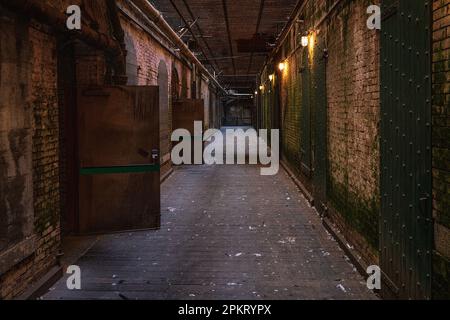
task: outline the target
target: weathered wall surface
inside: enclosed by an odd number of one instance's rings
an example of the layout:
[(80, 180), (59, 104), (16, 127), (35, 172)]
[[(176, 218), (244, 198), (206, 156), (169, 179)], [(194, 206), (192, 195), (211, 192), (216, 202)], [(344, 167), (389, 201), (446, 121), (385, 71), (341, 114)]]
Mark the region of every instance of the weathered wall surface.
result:
[[(0, 8), (0, 229), (0, 300), (18, 296), (58, 264), (57, 257), (60, 249), (62, 212), (65, 208), (66, 186), (70, 182), (66, 175), (67, 149), (71, 147), (66, 145), (64, 107), (64, 90), (60, 86), (72, 76), (78, 85), (111, 85), (112, 73), (111, 57), (101, 50), (95, 50), (79, 40), (72, 42), (74, 58), (67, 58), (67, 79), (58, 74), (58, 58), (62, 53), (58, 50), (69, 47), (59, 31), (64, 30), (65, 26), (48, 26), (48, 20), (22, 19), (23, 13)], [(163, 64), (166, 68), (164, 93), (165, 103), (162, 109), (162, 161), (169, 163), (171, 123), (172, 99), (192, 97), (192, 86), (191, 63), (177, 52), (166, 36), (153, 30), (147, 19), (134, 12), (128, 2), (118, 1), (121, 23), (125, 33), (127, 56), (127, 72), (129, 85), (157, 85), (161, 79), (159, 67)], [(81, 4), (84, 24), (108, 37), (112, 32), (108, 9), (103, 1), (55, 1), (45, 0), (45, 4), (53, 8), (52, 13), (63, 15), (69, 4)], [(198, 86), (199, 93), (205, 100), (205, 112), (208, 117), (212, 113), (210, 109), (219, 101), (215, 94), (215, 89), (206, 79)], [(161, 174), (165, 174), (170, 166), (166, 165)]]
[(205, 120), (204, 127), (209, 129), (210, 125), (210, 121), (212, 121), (212, 119), (210, 119), (210, 111), (209, 113), (210, 105), (210, 94), (209, 81), (206, 80), (202, 78), (201, 83), (200, 92), (200, 96), (198, 97), (204, 101), (204, 108)]
[(363, 236), (372, 248), (364, 246), (360, 248), (364, 253), (371, 249), (378, 250), (378, 219), (380, 207), (379, 196), (379, 177), (380, 171), (379, 164), (380, 154), (378, 124), (380, 117), (379, 32), (368, 29), (366, 23), (368, 17), (367, 12), (368, 1), (352, 1), (345, 5), (342, 5), (329, 21), (327, 33), (329, 56), (327, 68), (328, 125), (328, 140), (329, 168), (328, 195), (331, 203), (343, 217), (346, 223)]
[[(161, 75), (161, 63), (167, 71), (167, 80), (163, 81), (167, 85), (159, 93), (166, 95), (159, 100), (163, 102), (160, 107), (161, 129), (161, 155), (164, 163), (170, 160), (170, 137), (172, 130), (172, 113), (176, 112), (172, 107), (172, 100), (176, 95), (180, 98), (192, 98), (193, 87), (196, 86), (196, 98), (204, 99), (205, 128), (209, 128), (215, 121), (212, 117), (211, 107), (217, 107), (215, 104), (211, 105), (211, 97), (216, 88), (210, 87), (210, 81), (198, 73), (194, 78), (191, 63), (181, 56), (167, 40), (164, 35), (160, 34), (152, 25), (148, 23), (134, 7), (123, 1), (118, 1), (121, 14), (121, 23), (125, 33), (125, 41), (127, 48), (127, 73), (129, 78), (128, 85), (158, 85), (158, 80)], [(173, 80), (175, 69), (178, 76), (179, 88), (171, 88), (175, 85)], [(174, 90), (178, 90), (179, 94), (174, 94)]]
[[(378, 132), (379, 110), (379, 36), (377, 31), (369, 30), (366, 25), (368, 1), (341, 1), (333, 8), (335, 1), (309, 1), (299, 14), (307, 23), (294, 26), (279, 49), (271, 68), (266, 69), (262, 81), (265, 85), (262, 98), (272, 107), (264, 107), (266, 125), (270, 127), (270, 122), (276, 122), (269, 109), (274, 107), (274, 85), (266, 79), (269, 73), (274, 73), (275, 81), (280, 81), (280, 103), (282, 138), (282, 158), (298, 177), (312, 192), (313, 188), (311, 178), (313, 174), (301, 168), (305, 161), (305, 150), (301, 150), (305, 143), (306, 135), (312, 139), (312, 163), (314, 159), (314, 120), (307, 129), (303, 124), (314, 116), (314, 104), (311, 105), (310, 115), (304, 110), (303, 95), (305, 90), (309, 91), (314, 88), (303, 88), (304, 76), (309, 82), (315, 77), (316, 67), (313, 63), (313, 56), (324, 54), (318, 51), (316, 42), (319, 37), (324, 39), (329, 54), (326, 71), (326, 85), (328, 105), (327, 117), (328, 161), (328, 188), (327, 193), (331, 216), (354, 242), (358, 244), (362, 252), (367, 253), (370, 260), (376, 260), (378, 241), (379, 184), (379, 137)], [(301, 35), (312, 29), (316, 29), (317, 33), (313, 39), (314, 45), (304, 48), (300, 45)], [(286, 61), (286, 68), (282, 73), (277, 70), (278, 61)]]
[[(63, 163), (60, 157), (64, 143), (60, 140), (62, 129), (59, 106), (58, 73), (58, 51), (60, 47), (57, 32), (65, 30), (65, 24), (48, 26), (55, 19), (42, 16), (33, 19), (25, 18), (23, 12), (12, 12), (5, 8), (1, 8), (0, 23), (1, 23), (0, 54), (1, 70), (0, 133), (0, 190), (0, 298), (11, 298), (21, 294), (32, 284), (57, 265), (57, 258), (60, 248), (61, 201), (64, 191), (60, 183), (63, 178)], [(53, 9), (48, 10), (49, 17), (58, 17), (64, 22), (66, 8), (74, 3), (82, 7), (83, 23), (105, 35), (110, 34), (109, 13), (104, 1), (54, 1), (46, 0), (39, 3)], [(107, 72), (105, 54), (77, 44), (77, 76), (79, 84), (105, 84)]]
[(3, 245), (0, 255), (1, 265), (7, 269), (0, 271), (0, 298), (10, 298), (23, 292), (29, 284), (38, 279), (56, 264), (56, 255), (59, 249), (60, 237), (59, 214), (58, 129), (58, 109), (56, 89), (56, 41), (49, 31), (39, 25), (29, 26), (14, 14), (7, 14), (3, 10), (1, 20), (1, 69), (2, 78), (0, 106), (1, 122), (1, 139), (2, 161), (0, 177), (2, 190), (0, 202), (2, 226), (5, 218), (9, 221), (6, 232), (10, 242)]
[(286, 59), (287, 65), (285, 72), (282, 73), (281, 78), (282, 83), (281, 88), (281, 110), (282, 114), (281, 119), (282, 129), (282, 156), (297, 175), (301, 176), (301, 144), (302, 130), (301, 121), (302, 95), (303, 91), (302, 84), (302, 76), (300, 71), (303, 66), (303, 60), (304, 52), (308, 49), (301, 49), (299, 48)]
[[(160, 111), (161, 151), (161, 159), (165, 164), (170, 158), (170, 138), (169, 134), (171, 130), (172, 109), (170, 101), (170, 88), (172, 73), (172, 68), (176, 67), (174, 56), (160, 43), (168, 44), (163, 42), (162, 37), (156, 38), (156, 32), (151, 30), (149, 26), (144, 29), (138, 26), (132, 19), (139, 20), (139, 13), (124, 5), (121, 15), (121, 23), (125, 33), (127, 49), (130, 54), (127, 57), (127, 72), (129, 75), (128, 85), (160, 85)], [(167, 171), (170, 167), (166, 165), (163, 170)], [(161, 69), (164, 69), (164, 75), (162, 74)], [(160, 81), (158, 84), (158, 77), (160, 77)], [(178, 63), (178, 68), (182, 67)]]
[[(161, 154), (163, 162), (166, 163), (170, 160), (170, 137), (172, 130), (172, 113), (177, 111), (172, 109), (172, 99), (176, 96), (183, 98), (192, 98), (193, 78), (193, 72), (191, 68), (191, 64), (182, 57), (176, 52), (171, 44), (149, 24), (145, 24), (145, 20), (131, 7), (121, 0), (120, 4), (121, 10), (121, 22), (124, 30), (128, 54), (127, 59), (127, 71), (130, 85), (161, 85), (158, 80), (161, 75), (161, 67), (167, 71), (167, 81), (164, 76), (164, 83), (167, 87), (162, 87), (160, 93), (164, 95), (160, 101), (163, 102), (160, 107), (161, 143)], [(205, 123), (204, 124), (205, 128), (210, 127), (210, 123), (214, 123), (214, 119), (210, 119), (211, 112), (210, 107), (212, 107), (210, 101), (212, 93), (215, 89), (210, 87), (209, 81), (204, 79), (201, 75), (197, 75), (198, 98), (204, 100)], [(174, 71), (178, 74), (179, 88), (172, 88), (174, 85)], [(162, 175), (168, 170), (169, 166), (164, 166)], [(179, 94), (174, 94), (174, 90), (178, 90)], [(136, 20), (142, 23), (136, 24)]]
[[(327, 94), (328, 184), (327, 193), (330, 216), (367, 261), (375, 263), (378, 259), (380, 196), (380, 148), (379, 144), (380, 96), (380, 51), (379, 32), (367, 29), (367, 6), (381, 2), (359, 1), (341, 1), (335, 6), (338, 1), (309, 1), (299, 15), (309, 25), (293, 27), (296, 33), (303, 33), (311, 29), (318, 29), (318, 37), (325, 37), (328, 51), (327, 72)], [(450, 191), (450, 151), (449, 102), (450, 2), (446, 0), (434, 0), (432, 9), (433, 57), (433, 207), (434, 226), (433, 293), (436, 298), (449, 298), (450, 254)], [(312, 191), (313, 187), (310, 179), (302, 170), (302, 138), (305, 131), (302, 118), (304, 89), (301, 76), (305, 67), (305, 49), (298, 46), (299, 40), (289, 34), (260, 76), (265, 87), (262, 93), (259, 118), (265, 127), (273, 128), (275, 99), (274, 87), (268, 80), (268, 75), (273, 74), (281, 80), (280, 96), (281, 108), (282, 154), (284, 160), (303, 183)], [(287, 61), (287, 69), (282, 73), (275, 71), (279, 61)], [(320, 19), (331, 10), (325, 20)], [(317, 27), (317, 21), (324, 22)]]
[[(57, 255), (60, 249), (60, 195), (60, 131), (57, 80), (57, 40), (53, 29), (37, 21), (27, 21), (21, 18), (21, 14), (10, 12), (2, 7), (1, 24), (1, 79), (0, 102), (1, 128), (0, 141), (1, 159), (0, 240), (0, 299), (12, 298), (24, 292), (30, 284), (38, 280), (57, 264)], [(78, 74), (81, 83), (88, 84), (104, 83), (105, 70), (104, 57), (88, 52), (80, 52)], [(107, 11), (104, 5), (98, 2), (85, 2), (84, 7), (85, 21), (96, 22), (100, 32), (108, 33), (109, 25), (105, 22)], [(69, 4), (81, 4), (81, 1), (45, 1), (58, 12), (63, 13)]]
[[(20, 295), (33, 283), (39, 280), (54, 267), (57, 268), (60, 245), (61, 196), (62, 192), (60, 181), (62, 171), (60, 159), (61, 146), (60, 141), (60, 122), (58, 88), (58, 42), (55, 30), (65, 29), (65, 25), (48, 27), (47, 20), (24, 19), (22, 13), (12, 11), (1, 7), (0, 24), (1, 97), (0, 102), (0, 233), (0, 299), (8, 299)], [(77, 76), (80, 84), (101, 84), (105, 82), (106, 68), (105, 55), (94, 50), (87, 50), (81, 46), (78, 51)], [(97, 29), (104, 34), (109, 34), (109, 23), (105, 22), (108, 14), (103, 2), (94, 2), (46, 1), (47, 5), (54, 8), (54, 14), (63, 14), (69, 4), (82, 4), (85, 23), (95, 23)]]
[[(32, 152), (31, 148), (32, 138), (32, 114), (26, 102), (28, 92), (29, 78), (28, 74), (29, 66), (30, 49), (28, 44), (29, 30), (20, 25), (15, 16), (7, 13), (0, 21), (0, 42), (2, 46), (0, 53), (0, 79), (1, 83), (0, 100), (0, 188), (0, 236), (0, 250), (4, 250), (17, 242), (30, 235), (32, 230), (32, 205), (33, 197), (30, 191), (32, 183)], [(21, 34), (24, 40), (17, 42), (14, 34)], [(19, 51), (17, 47), (23, 48)], [(23, 88), (21, 91), (16, 88)]]
[(433, 264), (434, 268), (433, 288), (435, 298), (443, 298), (450, 299), (450, 0), (433, 0), (433, 108), (432, 112), (433, 122), (433, 216), (435, 220), (435, 251)]

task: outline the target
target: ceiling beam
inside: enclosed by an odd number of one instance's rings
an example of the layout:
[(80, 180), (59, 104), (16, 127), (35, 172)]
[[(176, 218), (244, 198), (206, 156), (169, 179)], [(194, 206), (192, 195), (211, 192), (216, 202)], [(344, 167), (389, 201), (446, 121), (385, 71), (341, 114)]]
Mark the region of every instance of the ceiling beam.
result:
[[(200, 44), (200, 43), (197, 38), (190, 25), (175, 3), (174, 0), (169, 0), (175, 10), (181, 19), (182, 19), (185, 26), (189, 31), (192, 36), (197, 43)], [(200, 49), (202, 53), (202, 54), (205, 58), (207, 63), (213, 68), (216, 73), (217, 71), (214, 66), (209, 60), (208, 57), (201, 46), (200, 45)]]
[[(205, 37), (203, 31), (201, 28), (200, 23), (197, 23), (196, 26), (199, 35), (198, 37), (202, 39), (205, 46), (209, 54), (210, 54), (211, 60), (213, 60), (216, 65), (216, 66), (220, 73), (221, 69), (220, 67), (215, 60), (215, 55), (206, 39), (206, 35)], [(182, 0), (192, 20), (199, 19), (195, 17), (192, 10), (191, 9), (189, 4), (186, 0)]]
[[(229, 19), (228, 14), (227, 0), (222, 0), (222, 2), (227, 31), (229, 48), (231, 57), (234, 57), (234, 52), (232, 43), (232, 39), (231, 35)], [(236, 74), (236, 67), (235, 60), (236, 59), (232, 58), (232, 62), (234, 74)]]
[[(261, 0), (260, 5), (257, 22), (255, 34), (255, 38), (258, 35), (260, 27), (264, 9), (265, 4), (265, 0)], [(253, 65), (253, 59), (255, 51), (255, 45), (254, 45), (251, 53), (249, 65), (247, 70), (247, 74), (251, 72), (250, 71)]]

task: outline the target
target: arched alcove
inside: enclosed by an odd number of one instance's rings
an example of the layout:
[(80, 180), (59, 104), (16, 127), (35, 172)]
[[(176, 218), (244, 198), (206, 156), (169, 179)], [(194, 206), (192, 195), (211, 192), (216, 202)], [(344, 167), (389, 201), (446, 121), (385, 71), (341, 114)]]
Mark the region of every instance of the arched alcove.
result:
[(179, 75), (177, 70), (174, 66), (172, 70), (171, 85), (171, 93), (172, 101), (176, 101), (180, 99), (180, 84)]

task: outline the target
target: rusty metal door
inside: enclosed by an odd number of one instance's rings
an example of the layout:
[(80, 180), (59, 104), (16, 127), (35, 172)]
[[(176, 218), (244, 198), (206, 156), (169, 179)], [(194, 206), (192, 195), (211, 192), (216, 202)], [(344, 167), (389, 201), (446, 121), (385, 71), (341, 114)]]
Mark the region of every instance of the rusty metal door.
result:
[(382, 292), (385, 297), (409, 299), (430, 299), (431, 285), (432, 221), (431, 170), (431, 58), (430, 29), (431, 1), (391, 0), (383, 0), (383, 17), (381, 35), (381, 184), (382, 208), (380, 225), (381, 267), (383, 274), (383, 285)]
[(160, 224), (160, 211), (159, 118), (158, 87), (126, 87), (116, 86), (91, 89), (82, 87), (78, 91), (78, 126), (80, 167), (79, 194), (79, 233), (96, 233), (159, 228)]
[[(204, 100), (200, 99), (182, 99), (177, 101), (173, 102), (173, 106), (172, 127), (174, 131), (178, 129), (186, 129), (191, 133), (192, 143), (197, 139), (201, 139), (203, 142), (203, 136), (195, 136), (194, 127), (194, 123), (197, 121), (202, 122), (203, 126), (202, 127), (203, 129), (204, 125), (205, 113)], [(194, 163), (194, 154), (192, 154), (192, 163)], [(194, 150), (194, 147), (191, 149)]]

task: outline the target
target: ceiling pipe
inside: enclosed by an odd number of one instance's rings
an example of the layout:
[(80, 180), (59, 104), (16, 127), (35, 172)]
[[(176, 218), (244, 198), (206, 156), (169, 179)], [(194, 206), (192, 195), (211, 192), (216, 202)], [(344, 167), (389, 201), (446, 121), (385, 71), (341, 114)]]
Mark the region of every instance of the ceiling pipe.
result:
[[(173, 8), (174, 8), (178, 15), (182, 20), (193, 38), (195, 42), (199, 46), (201, 53), (205, 58), (207, 63), (213, 68), (214, 72), (216, 71), (213, 65), (209, 62), (208, 57), (205, 52), (203, 48), (200, 46), (200, 42), (198, 40), (189, 23), (184, 16), (175, 3), (174, 0), (169, 0)], [(192, 26), (198, 22), (198, 17), (192, 25)], [(184, 37), (181, 35), (177, 35), (181, 38)]]
[[(222, 0), (223, 10), (225, 21), (228, 39), (228, 41), (230, 53), (231, 56), (235, 56), (232, 43), (232, 39), (231, 35), (229, 19), (228, 13), (227, 0)], [(235, 60), (233, 57), (232, 62), (233, 66), (234, 74), (236, 74), (236, 69)]]
[[(261, 0), (260, 5), (258, 16), (256, 29), (255, 34), (255, 38), (258, 36), (261, 23), (264, 10), (265, 2), (265, 0)], [(253, 65), (253, 60), (255, 52), (255, 48), (256, 44), (254, 44), (251, 54), (249, 64), (247, 71), (247, 73), (250, 73), (250, 71)]]
[(93, 47), (98, 49), (107, 51), (111, 56), (114, 62), (116, 74), (115, 77), (117, 84), (126, 84), (125, 63), (125, 54), (122, 49), (120, 43), (109, 35), (105, 34), (93, 29), (87, 25), (83, 25), (81, 30), (73, 31), (68, 30), (66, 27), (67, 16), (63, 13), (59, 12), (56, 8), (49, 6), (45, 2), (37, 0), (0, 0), (0, 4), (15, 11), (18, 11), (25, 15), (31, 15), (39, 21), (49, 25), (59, 32), (66, 34), (80, 40)]
[[(204, 38), (206, 38), (203, 34), (203, 32), (201, 28), (199, 23), (195, 25), (199, 33), (199, 38), (201, 38), (209, 53), (211, 57), (211, 58), (215, 59), (215, 55), (211, 48), (210, 47), (207, 40)], [(192, 19), (193, 21), (194, 19), (198, 20), (198, 18), (196, 19), (193, 12), (192, 11), (189, 4), (186, 0), (182, 0), (188, 12)], [(221, 69), (217, 62), (215, 60), (214, 62), (219, 72), (221, 71)]]
[(155, 23), (155, 25), (168, 35), (168, 36), (180, 50), (182, 54), (188, 57), (209, 79), (213, 81), (216, 86), (225, 93), (228, 94), (228, 93), (218, 81), (209, 71), (198, 59), (187, 46), (179, 36), (165, 20), (162, 15), (149, 1), (145, 0), (132, 0), (135, 4), (137, 6)]

